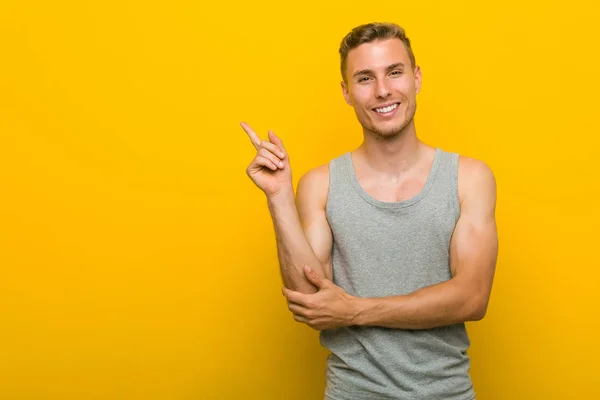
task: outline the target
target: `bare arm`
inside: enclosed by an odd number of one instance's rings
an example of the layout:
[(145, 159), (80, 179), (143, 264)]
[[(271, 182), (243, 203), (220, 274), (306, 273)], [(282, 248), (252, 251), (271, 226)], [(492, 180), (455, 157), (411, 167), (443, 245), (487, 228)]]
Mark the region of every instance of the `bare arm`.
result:
[(247, 175), (266, 195), (275, 230), (278, 257), (282, 279), (285, 287), (301, 293), (314, 293), (318, 290), (307, 278), (303, 270), (305, 265), (309, 265), (322, 276), (331, 277), (330, 256), (332, 241), (332, 234), (326, 219), (325, 208), (329, 183), (329, 174), (328, 165), (311, 170), (300, 179), (298, 186), (297, 206), (295, 200), (292, 182), (291, 168), (288, 155), (281, 139), (273, 132), (269, 130), (268, 140), (262, 140), (247, 123), (241, 122), (242, 127), (250, 139), (257, 152), (254, 158), (246, 170)]
[(464, 159), (459, 165), (459, 191), (461, 195), (461, 215), (457, 224), (451, 241), (450, 254), (450, 265), (452, 276), (451, 280), (418, 290), (408, 295), (353, 300), (356, 312), (353, 324), (362, 325), (373, 325), (392, 328), (411, 329), (422, 329), (468, 321), (482, 319), (486, 312), (494, 275), (498, 250), (498, 242), (495, 218), (496, 186), (492, 171), (482, 162), (471, 159)]
[(322, 276), (326, 276), (331, 280), (331, 255), (332, 237), (331, 230), (326, 220), (325, 209), (328, 187), (328, 166), (323, 166), (312, 170), (301, 178), (298, 184), (296, 200), (291, 190), (283, 191), (274, 196), (268, 197), (268, 204), (273, 220), (275, 230), (280, 267), (284, 284), (287, 288), (304, 293), (315, 293), (318, 289), (306, 278), (303, 267), (309, 265)]
[(331, 257), (333, 241), (332, 232), (326, 216), (326, 208), (329, 185), (329, 169), (328, 165), (324, 165), (310, 171), (301, 178), (298, 184), (297, 197), (297, 207), (304, 233), (309, 243), (321, 265), (323, 274), (328, 279), (332, 280), (332, 270)]

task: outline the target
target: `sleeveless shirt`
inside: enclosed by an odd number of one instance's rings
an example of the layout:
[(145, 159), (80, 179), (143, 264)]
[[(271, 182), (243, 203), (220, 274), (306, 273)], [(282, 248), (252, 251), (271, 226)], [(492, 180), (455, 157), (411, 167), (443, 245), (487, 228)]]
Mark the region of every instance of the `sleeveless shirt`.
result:
[[(351, 295), (371, 298), (406, 294), (450, 279), (449, 251), (452, 234), (460, 213), (457, 182), (459, 155), (436, 148), (433, 162), (425, 183), (420, 192), (411, 198), (397, 202), (385, 202), (377, 200), (366, 192), (358, 181), (350, 152), (329, 161), (330, 178), (326, 214), (333, 236), (332, 260), (333, 282)], [(395, 329), (373, 326), (351, 326), (319, 332), (321, 344), (331, 351), (326, 363), (326, 400), (385, 400), (389, 399), (416, 400), (432, 399), (469, 400), (474, 398), (473, 384), (469, 375), (470, 358), (467, 353), (470, 343), (464, 322), (452, 325), (427, 329)]]

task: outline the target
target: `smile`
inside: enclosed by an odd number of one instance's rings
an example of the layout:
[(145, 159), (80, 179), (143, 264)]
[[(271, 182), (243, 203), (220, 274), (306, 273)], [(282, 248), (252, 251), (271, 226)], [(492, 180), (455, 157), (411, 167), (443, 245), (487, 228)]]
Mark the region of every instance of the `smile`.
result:
[(377, 114), (385, 116), (388, 116), (394, 113), (394, 112), (398, 107), (400, 103), (395, 103), (390, 105), (373, 109)]

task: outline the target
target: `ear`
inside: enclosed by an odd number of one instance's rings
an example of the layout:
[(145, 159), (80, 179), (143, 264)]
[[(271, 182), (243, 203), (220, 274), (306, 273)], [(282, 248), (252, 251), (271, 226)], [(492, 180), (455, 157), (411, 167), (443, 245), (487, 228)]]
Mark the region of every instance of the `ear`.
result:
[(341, 86), (343, 94), (345, 100), (348, 105), (352, 106), (352, 104), (349, 93), (347, 83), (343, 81), (341, 82)]
[(419, 66), (416, 66), (414, 70), (414, 74), (415, 84), (416, 93), (417, 95), (420, 91), (422, 82), (422, 74)]

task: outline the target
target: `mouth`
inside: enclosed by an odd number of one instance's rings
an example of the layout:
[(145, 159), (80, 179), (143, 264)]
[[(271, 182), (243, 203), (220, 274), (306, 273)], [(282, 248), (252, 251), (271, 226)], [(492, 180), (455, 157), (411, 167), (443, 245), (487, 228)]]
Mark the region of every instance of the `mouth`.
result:
[(401, 103), (397, 102), (396, 103), (392, 103), (380, 106), (372, 109), (376, 114), (380, 116), (387, 117), (391, 116), (395, 113)]

